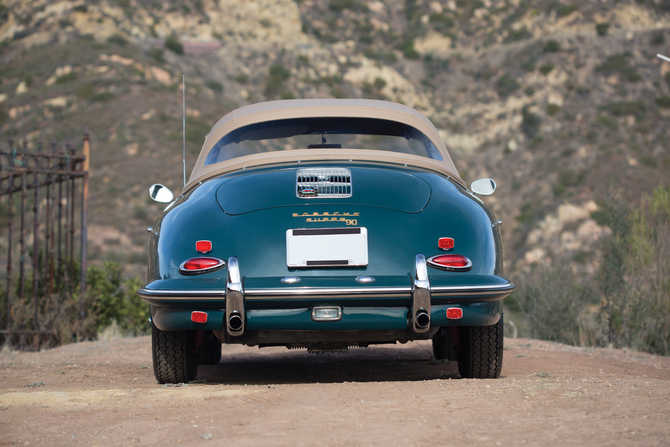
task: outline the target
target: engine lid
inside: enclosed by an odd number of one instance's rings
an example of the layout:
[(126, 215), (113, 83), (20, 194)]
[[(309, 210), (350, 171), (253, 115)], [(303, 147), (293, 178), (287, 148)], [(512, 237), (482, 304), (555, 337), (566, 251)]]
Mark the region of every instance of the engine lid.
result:
[[(390, 170), (374, 168), (317, 168), (289, 169), (241, 175), (226, 182), (217, 189), (217, 201), (227, 214), (237, 215), (274, 207), (312, 205), (358, 205), (382, 207), (409, 213), (417, 213), (423, 210), (429, 201), (431, 192), (430, 186), (423, 180), (411, 174)], [(333, 194), (334, 190), (343, 191), (343, 194)]]

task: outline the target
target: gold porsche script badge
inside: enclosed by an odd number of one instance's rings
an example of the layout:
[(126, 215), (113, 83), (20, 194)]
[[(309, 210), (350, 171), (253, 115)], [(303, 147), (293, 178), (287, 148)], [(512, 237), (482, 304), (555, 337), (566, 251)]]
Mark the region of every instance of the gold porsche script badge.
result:
[(313, 213), (293, 213), (292, 216), (298, 218), (305, 218), (307, 223), (324, 222), (343, 222), (347, 225), (351, 225), (353, 226), (358, 225), (357, 220), (359, 216), (358, 212), (353, 213), (345, 212), (329, 212), (319, 213), (315, 212)]

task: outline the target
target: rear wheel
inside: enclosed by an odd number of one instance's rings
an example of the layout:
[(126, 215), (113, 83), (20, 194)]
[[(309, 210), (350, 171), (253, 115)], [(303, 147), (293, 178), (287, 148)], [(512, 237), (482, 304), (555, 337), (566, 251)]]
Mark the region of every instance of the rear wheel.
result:
[(460, 331), (460, 348), (458, 354), (458, 367), (461, 377), (466, 378), (478, 378), (482, 379), (491, 378), (497, 378), (500, 376), (503, 357), (503, 317), (501, 316), (499, 322), (491, 326), (473, 327), (462, 327)]
[(161, 331), (152, 324), (152, 350), (154, 374), (159, 383), (185, 383), (194, 380), (197, 374), (197, 360), (194, 351), (194, 346), (193, 331)]
[(222, 342), (215, 336), (211, 330), (205, 330), (202, 344), (198, 349), (198, 364), (203, 365), (214, 365), (218, 364), (221, 358)]
[(433, 337), (433, 354), (435, 359), (452, 361), (457, 360), (457, 354), (455, 346), (451, 336), (451, 327), (441, 327), (435, 334)]

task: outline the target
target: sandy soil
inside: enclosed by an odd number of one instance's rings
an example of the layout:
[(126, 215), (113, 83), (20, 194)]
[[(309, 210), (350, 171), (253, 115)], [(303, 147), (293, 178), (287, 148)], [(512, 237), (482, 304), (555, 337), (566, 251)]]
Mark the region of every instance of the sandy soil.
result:
[(38, 353), (1, 352), (0, 359), (0, 445), (110, 445), (157, 444), (263, 446), (288, 445), (405, 445), (637, 445), (641, 446), (670, 445), (670, 359), (621, 350), (585, 349), (526, 339), (507, 339), (502, 377), (497, 380), (464, 380), (459, 377), (455, 363), (432, 362), (429, 342), (351, 350), (345, 354), (311, 354), (279, 348), (252, 348), (224, 345), (223, 359), (218, 366), (201, 366), (196, 382), (180, 386), (160, 386), (153, 377), (149, 337), (81, 343)]

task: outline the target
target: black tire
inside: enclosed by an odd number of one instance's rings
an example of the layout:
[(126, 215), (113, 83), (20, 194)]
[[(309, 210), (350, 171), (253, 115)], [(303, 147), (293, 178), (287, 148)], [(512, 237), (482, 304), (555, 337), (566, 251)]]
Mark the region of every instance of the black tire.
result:
[(433, 354), (435, 359), (452, 361), (457, 360), (457, 352), (451, 336), (451, 327), (441, 327), (435, 334), (433, 337)]
[(198, 349), (198, 364), (203, 365), (215, 365), (219, 363), (222, 353), (222, 342), (215, 336), (211, 330), (204, 330), (203, 344)]
[(185, 383), (194, 380), (197, 374), (197, 369), (198, 365), (195, 357), (194, 346), (193, 331), (161, 331), (152, 324), (152, 350), (154, 373), (158, 382), (163, 384), (168, 383)]
[(462, 327), (460, 331), (460, 349), (458, 353), (458, 367), (461, 377), (466, 378), (477, 378), (481, 379), (496, 378), (500, 377), (503, 359), (503, 337), (504, 327), (502, 315), (498, 323), (490, 326), (472, 327)]

